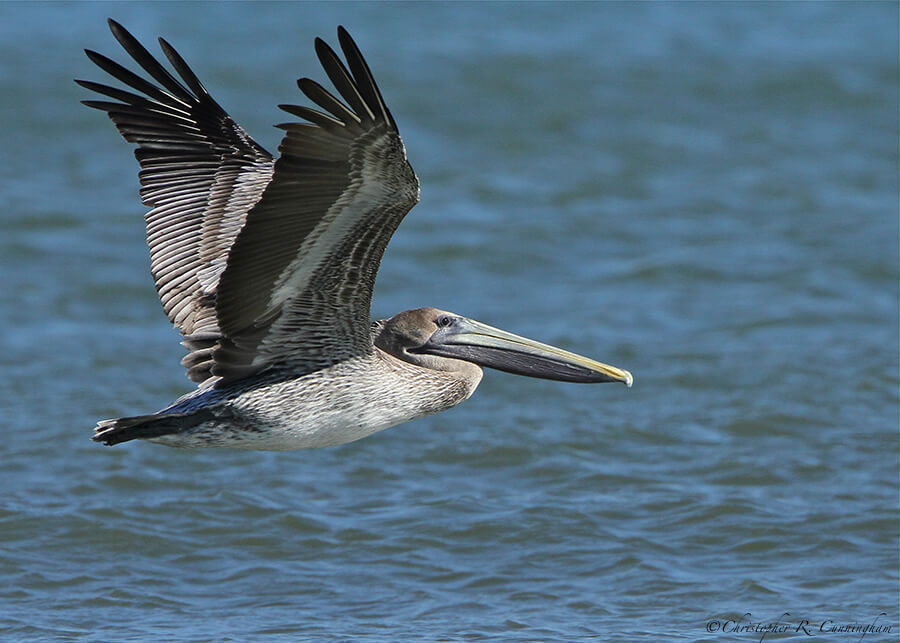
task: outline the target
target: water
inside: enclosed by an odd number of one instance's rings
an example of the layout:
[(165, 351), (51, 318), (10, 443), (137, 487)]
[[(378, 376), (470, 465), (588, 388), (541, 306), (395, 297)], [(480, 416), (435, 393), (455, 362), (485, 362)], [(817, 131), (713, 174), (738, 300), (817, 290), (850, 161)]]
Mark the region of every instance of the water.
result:
[[(173, 5), (0, 4), (0, 71), (4, 161), (0, 166), (0, 295), (3, 432), (0, 513), (0, 638), (5, 640), (140, 641), (423, 640), (760, 640), (760, 633), (708, 632), (732, 619), (792, 625), (779, 636), (838, 642), (860, 636), (815, 630), (823, 622), (891, 625), (864, 640), (897, 640), (898, 616), (898, 49), (896, 4), (579, 4)], [(102, 21), (114, 15), (150, 46), (160, 33), (176, 45), (222, 104), (269, 150), (277, 148), (278, 103), (302, 100), (293, 83), (300, 74), (321, 78), (311, 41), (345, 23), (363, 47), (396, 117), (424, 189), (422, 200), (393, 239), (380, 274), (373, 314), (382, 318), (409, 307), (433, 304), (627, 368), (635, 374), (635, 387), (564, 385), (489, 372), (474, 398), (457, 408), (340, 448), (292, 453), (186, 452), (140, 443), (105, 449), (87, 440), (96, 418), (153, 411), (187, 390), (176, 336), (162, 317), (149, 276), (133, 160), (106, 118), (77, 104), (88, 95), (71, 78), (105, 79), (79, 51), (86, 46), (124, 59)], [(804, 619), (816, 638), (795, 630)]]

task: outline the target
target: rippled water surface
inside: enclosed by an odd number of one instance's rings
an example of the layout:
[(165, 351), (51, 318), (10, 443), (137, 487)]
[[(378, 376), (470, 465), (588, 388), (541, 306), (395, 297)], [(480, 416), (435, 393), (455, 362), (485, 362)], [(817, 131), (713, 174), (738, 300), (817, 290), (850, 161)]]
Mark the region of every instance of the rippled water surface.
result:
[[(105, 641), (464, 640), (759, 640), (760, 633), (735, 631), (735, 622), (791, 625), (767, 639), (852, 641), (860, 635), (818, 631), (823, 622), (893, 627), (864, 640), (896, 640), (898, 630), (898, 52), (896, 4), (253, 4), (0, 4), (0, 72), (4, 162), (0, 164), (0, 352), (3, 431), (0, 485), (0, 639)], [(103, 21), (112, 14), (150, 45), (161, 34), (177, 46), (221, 104), (269, 150), (278, 147), (279, 102), (301, 101), (293, 81), (302, 74), (323, 79), (311, 43), (344, 23), (358, 40), (398, 121), (423, 186), (422, 200), (392, 240), (379, 278), (373, 316), (433, 304), (630, 369), (635, 387), (567, 385), (489, 372), (473, 399), (452, 410), (337, 448), (286, 453), (190, 452), (137, 442), (106, 449), (87, 440), (97, 418), (151, 412), (190, 388), (178, 362), (183, 352), (162, 314), (149, 276), (134, 159), (105, 116), (77, 104), (88, 95), (72, 78), (105, 79), (80, 52), (86, 46), (124, 59)], [(793, 629), (806, 619), (814, 638)]]

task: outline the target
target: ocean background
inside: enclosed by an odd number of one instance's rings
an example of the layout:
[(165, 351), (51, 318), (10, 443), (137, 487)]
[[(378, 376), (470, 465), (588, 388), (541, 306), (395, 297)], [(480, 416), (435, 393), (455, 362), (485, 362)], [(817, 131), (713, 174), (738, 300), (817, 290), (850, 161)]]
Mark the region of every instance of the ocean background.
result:
[[(485, 4), (1, 3), (0, 8), (0, 278), (0, 415), (0, 641), (759, 641), (760, 627), (775, 626), (765, 640), (858, 641), (861, 635), (826, 630), (846, 624), (892, 628), (865, 635), (865, 641), (897, 640), (900, 629), (900, 437), (898, 425), (898, 4), (886, 3)], [(274, 152), (281, 133), (271, 125), (292, 119), (275, 105), (304, 101), (294, 82), (300, 75), (325, 80), (311, 46), (318, 35), (335, 44), (337, 24), (345, 25), (360, 45), (395, 116), (422, 184), (422, 199), (395, 235), (383, 261), (372, 311), (376, 319), (418, 306), (437, 306), (626, 368), (635, 375), (634, 388), (563, 384), (488, 372), (474, 397), (459, 407), (338, 448), (282, 453), (176, 450), (141, 442), (106, 449), (88, 440), (96, 419), (155, 411), (188, 390), (177, 335), (163, 316), (149, 274), (135, 160), (104, 114), (78, 104), (91, 96), (72, 79), (108, 80), (81, 52), (84, 47), (127, 61), (104, 23), (111, 15), (155, 52), (158, 34), (173, 43), (215, 97), (264, 147)]]

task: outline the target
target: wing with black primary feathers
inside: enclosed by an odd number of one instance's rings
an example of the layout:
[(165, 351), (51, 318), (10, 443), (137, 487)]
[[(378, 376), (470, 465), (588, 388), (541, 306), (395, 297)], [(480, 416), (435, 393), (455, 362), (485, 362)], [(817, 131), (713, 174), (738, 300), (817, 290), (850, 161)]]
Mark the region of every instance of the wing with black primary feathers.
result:
[(418, 180), (410, 166), (395, 123), (357, 46), (342, 27), (337, 31), (349, 70), (323, 41), (316, 39), (316, 53), (344, 103), (311, 79), (298, 80), (299, 88), (324, 111), (282, 104), (281, 108), (310, 122), (278, 125), (286, 131), (277, 161), (250, 138), (211, 97), (177, 53), (160, 38), (162, 50), (184, 83), (175, 78), (117, 23), (109, 21), (114, 35), (137, 63), (163, 87), (156, 86), (101, 55), (87, 52), (93, 62), (141, 95), (86, 81), (79, 84), (121, 102), (84, 101), (90, 106), (105, 110), (127, 140), (137, 143), (143, 203), (153, 208), (146, 216), (153, 273), (164, 309), (192, 352), (183, 360), (195, 382), (215, 376), (222, 385), (277, 364), (299, 371), (313, 371), (372, 350), (369, 310), (375, 278), (386, 244), (404, 216), (418, 200)]
[[(216, 290), (230, 249), (252, 206), (259, 200), (274, 171), (274, 158), (253, 140), (216, 103), (181, 57), (165, 40), (159, 39), (162, 50), (182, 80), (176, 79), (122, 26), (110, 19), (110, 30), (126, 51), (161, 87), (156, 86), (101, 54), (86, 49), (87, 56), (102, 69), (140, 94), (78, 79), (79, 85), (120, 102), (89, 100), (83, 103), (106, 112), (126, 140), (138, 144), (135, 154), (139, 162), (142, 202), (152, 208), (145, 216), (153, 277), (166, 315), (187, 339), (185, 343), (193, 352), (182, 362), (189, 367), (208, 358), (221, 333), (215, 309)], [(202, 381), (210, 374), (188, 370), (193, 380)]]

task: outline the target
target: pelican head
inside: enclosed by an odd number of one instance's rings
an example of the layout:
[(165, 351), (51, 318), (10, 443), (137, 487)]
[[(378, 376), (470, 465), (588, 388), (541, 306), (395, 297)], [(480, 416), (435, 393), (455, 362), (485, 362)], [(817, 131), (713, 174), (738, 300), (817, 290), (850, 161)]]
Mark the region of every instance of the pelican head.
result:
[(620, 382), (630, 387), (633, 381), (632, 375), (627, 371), (545, 344), (504, 331), (454, 313), (431, 308), (420, 308), (402, 312), (383, 322), (375, 346), (401, 360), (436, 370), (451, 371), (460, 370), (458, 360), (519, 375), (553, 380), (587, 383)]

